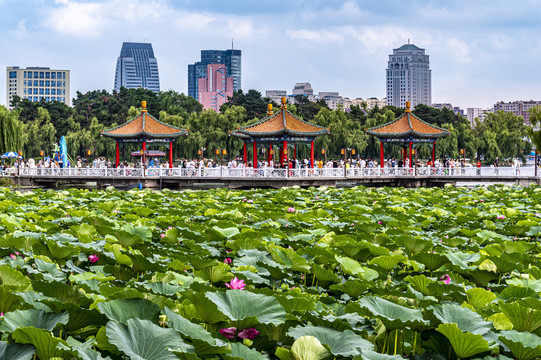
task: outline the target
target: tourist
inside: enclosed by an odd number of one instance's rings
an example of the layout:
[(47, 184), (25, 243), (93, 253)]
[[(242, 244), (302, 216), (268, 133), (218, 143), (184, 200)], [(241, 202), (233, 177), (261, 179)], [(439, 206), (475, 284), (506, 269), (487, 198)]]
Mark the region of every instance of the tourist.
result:
[(520, 173), (520, 162), (518, 158), (519, 157), (515, 157), (513, 161), (513, 166), (515, 169), (516, 176), (517, 175), (521, 174)]

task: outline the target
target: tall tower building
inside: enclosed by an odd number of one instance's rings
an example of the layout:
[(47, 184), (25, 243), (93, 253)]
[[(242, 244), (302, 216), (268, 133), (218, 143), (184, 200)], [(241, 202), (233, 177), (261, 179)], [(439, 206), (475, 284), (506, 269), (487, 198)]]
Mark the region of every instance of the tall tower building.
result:
[(393, 54), (389, 58), (386, 78), (387, 80), (387, 105), (390, 105), (401, 108), (405, 107), (406, 101), (410, 101), (413, 107), (419, 104), (431, 105), (431, 71), (429, 65), (429, 56), (425, 54), (425, 50), (409, 43), (402, 46), (397, 49), (393, 49)]
[(114, 89), (118, 92), (122, 86), (128, 88), (143, 88), (148, 89), (154, 92), (159, 92), (160, 88), (159, 75), (157, 61), (154, 55), (153, 49), (151, 43), (140, 43), (124, 42), (121, 49), (120, 55), (117, 60)]
[(209, 64), (207, 67), (207, 73), (205, 78), (198, 79), (199, 97), (199, 101), (205, 109), (212, 109), (219, 113), (221, 105), (225, 103), (233, 94), (233, 77), (228, 76), (225, 64)]
[(34, 102), (43, 101), (57, 101), (62, 102), (69, 106), (70, 104), (70, 70), (53, 70), (48, 67), (35, 67), (21, 68), (17, 66), (8, 66), (6, 76), (6, 106), (12, 110), (11, 102), (14, 95), (18, 96), (22, 99), (27, 99)]
[(201, 50), (201, 61), (188, 65), (188, 95), (191, 96), (197, 100), (199, 100), (199, 79), (207, 77), (207, 66), (210, 64), (224, 64), (228, 75), (233, 78), (233, 91), (241, 90), (241, 50), (231, 49), (229, 50)]

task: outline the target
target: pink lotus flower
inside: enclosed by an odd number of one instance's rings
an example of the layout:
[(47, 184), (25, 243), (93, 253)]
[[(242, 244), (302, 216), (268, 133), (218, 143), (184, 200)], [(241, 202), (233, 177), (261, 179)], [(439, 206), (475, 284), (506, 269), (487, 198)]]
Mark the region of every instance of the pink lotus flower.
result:
[(11, 259), (15, 259), (18, 257), (14, 254), (10, 253), (9, 255)]
[(230, 288), (228, 289), (233, 289), (244, 290), (244, 289), (246, 285), (244, 282), (244, 280), (239, 280), (236, 276), (234, 279), (229, 282), (231, 283), (225, 283), (226, 287)]
[(226, 250), (226, 253), (228, 253), (232, 252), (232, 250)]
[(234, 339), (236, 335), (241, 339), (253, 339), (258, 335), (261, 333), (254, 328), (251, 328), (242, 330), (237, 334), (237, 330), (234, 326), (229, 328), (219, 329), (220, 334), (229, 339)]
[(237, 329), (234, 327), (229, 327), (231, 328), (227, 328), (221, 329), (219, 330), (220, 334), (229, 339), (233, 339), (235, 336), (237, 332)]
[(253, 204), (253, 200), (249, 199), (247, 202), (251, 204), (252, 202)]
[(232, 262), (231, 258), (227, 258), (222, 261), (226, 264), (231, 264)]
[(504, 218), (505, 220), (505, 215), (497, 215), (497, 219), (503, 220)]
[(378, 224), (383, 224), (383, 222), (382, 221), (378, 221)]
[(446, 274), (439, 278), (439, 280), (444, 282), (446, 285), (450, 284), (451, 280), (450, 276)]
[(113, 210), (113, 214), (114, 213), (118, 214), (119, 212), (119, 210)]
[(15, 252), (15, 255), (19, 256), (21, 254), (19, 252)]
[(319, 196), (316, 196), (315, 199), (318, 200), (320, 199)]
[(248, 328), (250, 329), (245, 329), (239, 332), (238, 337), (242, 339), (254, 339), (260, 332), (258, 331), (254, 328)]
[(0, 317), (4, 317), (4, 316), (3, 312), (0, 312)]
[(296, 211), (297, 210), (293, 207), (289, 207), (287, 211), (290, 213), (292, 213)]
[(95, 263), (99, 260), (99, 256), (98, 256), (95, 254), (91, 255), (89, 255), (88, 258), (91, 263)]
[(162, 232), (160, 235), (161, 238), (164, 238), (165, 236), (164, 232), (163, 234)]

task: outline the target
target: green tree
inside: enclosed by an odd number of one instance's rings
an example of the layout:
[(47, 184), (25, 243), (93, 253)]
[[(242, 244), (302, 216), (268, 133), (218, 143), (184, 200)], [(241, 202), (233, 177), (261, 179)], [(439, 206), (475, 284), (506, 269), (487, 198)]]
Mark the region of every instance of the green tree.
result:
[(22, 150), (24, 144), (23, 133), (23, 125), (18, 118), (19, 114), (17, 112), (8, 110), (4, 107), (0, 105), (0, 153), (4, 153), (10, 151), (16, 151)]
[(267, 104), (272, 102), (267, 98), (263, 98), (260, 92), (251, 88), (246, 94), (241, 90), (235, 91), (232, 97), (229, 97), (227, 102), (222, 105), (220, 109), (221, 113), (225, 112), (229, 107), (234, 106), (243, 106), (246, 110), (246, 115), (247, 119), (261, 118), (265, 116), (267, 111)]
[(36, 157), (40, 155), (40, 151), (44, 151), (47, 154), (52, 154), (54, 145), (58, 141), (56, 135), (56, 130), (51, 120), (51, 118), (48, 112), (45, 108), (39, 107), (35, 118), (24, 125), (24, 133), (23, 137), (27, 139), (24, 146), (24, 156), (28, 158), (32, 157)]
[(541, 148), (541, 106), (536, 106), (529, 109), (530, 114), (530, 120), (531, 126), (527, 128), (528, 135), (536, 149), (537, 154)]

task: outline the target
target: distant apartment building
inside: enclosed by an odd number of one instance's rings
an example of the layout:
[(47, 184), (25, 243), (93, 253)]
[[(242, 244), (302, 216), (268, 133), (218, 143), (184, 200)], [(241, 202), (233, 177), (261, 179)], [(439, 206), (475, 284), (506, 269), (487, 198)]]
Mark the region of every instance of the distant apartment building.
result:
[(293, 88), (292, 93), (294, 95), (298, 95), (313, 96), (313, 90), (310, 83), (296, 83)]
[(367, 104), (367, 110), (370, 110), (376, 107), (376, 106), (380, 109), (386, 106), (387, 104), (387, 99), (385, 98), (379, 99), (375, 97), (370, 97), (372, 98), (367, 98), (366, 100), (362, 100)]
[(205, 109), (212, 109), (219, 113), (221, 105), (228, 101), (228, 97), (233, 97), (233, 77), (228, 76), (226, 66), (223, 64), (209, 64), (207, 67), (206, 77), (198, 79), (199, 101)]
[(57, 101), (62, 102), (69, 106), (70, 104), (70, 70), (54, 70), (47, 67), (35, 67), (21, 68), (17, 66), (9, 66), (6, 70), (6, 104), (9, 109), (12, 109), (11, 102), (14, 96), (18, 96), (23, 99), (27, 99), (33, 102), (43, 101)]
[(466, 111), (466, 116), (468, 120), (472, 125), (476, 122), (475, 121), (476, 117), (481, 122), (483, 122), (489, 112), (490, 113), (494, 111), (492, 109), (472, 108), (467, 108)]
[(199, 79), (207, 77), (207, 66), (210, 64), (221, 64), (225, 65), (227, 73), (233, 80), (233, 91), (237, 91), (241, 89), (241, 77), (242, 73), (241, 68), (241, 50), (235, 49), (231, 49), (227, 50), (201, 50), (201, 61), (188, 65), (188, 95), (199, 101)]
[(521, 101), (505, 102), (501, 101), (496, 103), (493, 108), (494, 112), (498, 111), (511, 112), (517, 116), (522, 116), (524, 119), (526, 124), (530, 124), (530, 116), (529, 109), (535, 106), (541, 105), (541, 101), (528, 100), (530, 101)]
[(431, 74), (429, 56), (425, 54), (425, 50), (409, 43), (402, 46), (397, 49), (393, 49), (393, 54), (389, 55), (388, 65), (386, 73), (387, 105), (404, 108), (407, 100), (411, 102), (411, 106), (414, 107), (419, 104), (431, 105)]
[(453, 105), (449, 103), (433, 103), (431, 106), (434, 108), (442, 110), (444, 108), (446, 108), (452, 111), (457, 115), (464, 116), (464, 110), (459, 107), (453, 107)]
[(144, 88), (156, 92), (160, 92), (160, 84), (157, 60), (154, 55), (152, 44), (148, 43), (123, 42), (120, 54), (117, 61), (115, 76), (114, 89), (118, 92), (122, 86), (129, 89), (136, 88)]
[(283, 97), (287, 97), (287, 91), (285, 90), (266, 90), (265, 94), (265, 98), (266, 97), (275, 102), (276, 104), (280, 104), (281, 102), (281, 98)]

